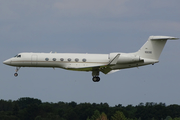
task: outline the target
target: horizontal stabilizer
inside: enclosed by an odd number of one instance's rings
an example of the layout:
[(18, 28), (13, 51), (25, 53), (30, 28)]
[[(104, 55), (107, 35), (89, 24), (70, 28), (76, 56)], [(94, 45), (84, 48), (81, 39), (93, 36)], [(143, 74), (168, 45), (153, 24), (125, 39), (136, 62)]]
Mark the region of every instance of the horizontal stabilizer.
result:
[(154, 40), (175, 40), (180, 39), (176, 37), (166, 36), (150, 36), (151, 37), (148, 39)]

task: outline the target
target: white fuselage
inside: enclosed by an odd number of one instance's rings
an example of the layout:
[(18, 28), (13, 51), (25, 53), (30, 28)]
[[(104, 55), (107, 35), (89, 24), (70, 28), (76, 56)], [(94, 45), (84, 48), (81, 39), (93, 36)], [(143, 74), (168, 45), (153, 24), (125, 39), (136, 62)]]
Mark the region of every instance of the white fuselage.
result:
[[(82, 71), (92, 71), (92, 68), (96, 68), (95, 67), (108, 65), (108, 64), (114, 57), (117, 53), (103, 54), (88, 54), (70, 53), (21, 53), (14, 57), (9, 59), (3, 62), (11, 66), (24, 67), (47, 67), (60, 68), (73, 70)], [(116, 65), (110, 67), (113, 69), (122, 69), (127, 68), (136, 67), (144, 65), (151, 64), (158, 62), (159, 61), (151, 60), (146, 60), (142, 59), (138, 56), (135, 55), (135, 53), (119, 53), (120, 55), (120, 57), (119, 57)]]

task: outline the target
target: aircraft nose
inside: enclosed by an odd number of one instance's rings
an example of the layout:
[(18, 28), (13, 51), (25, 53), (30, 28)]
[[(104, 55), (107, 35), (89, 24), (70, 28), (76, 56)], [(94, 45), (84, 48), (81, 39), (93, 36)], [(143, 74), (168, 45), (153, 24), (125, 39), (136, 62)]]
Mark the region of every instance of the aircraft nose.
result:
[(2, 64), (11, 65), (11, 60), (9, 59), (2, 62), (4, 63)]

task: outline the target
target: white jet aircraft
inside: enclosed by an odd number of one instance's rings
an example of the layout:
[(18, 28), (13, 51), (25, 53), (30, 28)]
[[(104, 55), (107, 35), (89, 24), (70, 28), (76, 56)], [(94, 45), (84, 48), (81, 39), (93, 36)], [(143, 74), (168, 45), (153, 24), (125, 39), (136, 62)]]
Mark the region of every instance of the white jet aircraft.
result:
[(58, 68), (62, 68), (67, 70), (82, 71), (92, 71), (92, 76), (93, 76), (92, 80), (95, 82), (99, 82), (100, 80), (99, 73), (100, 71), (105, 74), (112, 73), (117, 71), (121, 69), (136, 67), (152, 64), (153, 65), (159, 62), (159, 60), (158, 60), (167, 40), (174, 40), (179, 39), (179, 38), (168, 36), (150, 36), (147, 42), (141, 47), (139, 51), (132, 53), (119, 53), (121, 52), (106, 54), (90, 54), (68, 53), (51, 53), (53, 52), (47, 53), (20, 53), (14, 57), (4, 61), (3, 63), (7, 65), (14, 66), (16, 66), (16, 72), (14, 76), (18, 77), (18, 70), (22, 67), (45, 67)]

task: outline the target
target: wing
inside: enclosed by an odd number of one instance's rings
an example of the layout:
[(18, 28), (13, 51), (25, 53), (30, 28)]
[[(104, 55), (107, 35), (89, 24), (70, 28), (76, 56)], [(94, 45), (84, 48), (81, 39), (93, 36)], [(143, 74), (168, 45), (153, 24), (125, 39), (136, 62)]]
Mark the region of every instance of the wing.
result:
[(103, 64), (104, 63), (98, 64), (99, 63), (95, 64), (89, 64), (89, 66), (83, 67), (73, 68), (75, 67), (71, 68), (65, 68), (69, 70), (82, 71), (92, 71), (96, 70), (100, 71), (105, 74), (109, 74), (108, 73), (115, 70), (111, 70), (113, 69), (111, 67), (115, 65), (116, 65), (117, 62), (120, 55), (121, 54), (117, 54), (109, 63)]
[(119, 58), (120, 54), (117, 54), (108, 64), (107, 66), (102, 66), (100, 67), (100, 71), (104, 73), (105, 74), (107, 74), (111, 72), (112, 71), (113, 71), (111, 67), (112, 66), (114, 66), (117, 62)]

